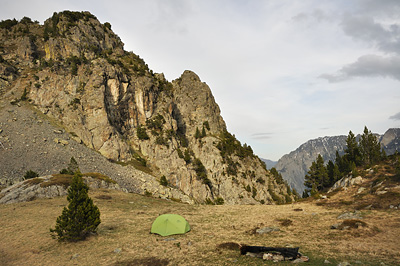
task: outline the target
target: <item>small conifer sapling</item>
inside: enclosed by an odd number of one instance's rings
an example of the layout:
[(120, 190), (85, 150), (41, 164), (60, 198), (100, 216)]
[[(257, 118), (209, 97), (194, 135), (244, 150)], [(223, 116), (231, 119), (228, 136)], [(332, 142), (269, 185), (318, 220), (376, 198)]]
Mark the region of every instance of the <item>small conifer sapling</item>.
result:
[(97, 206), (93, 204), (92, 200), (88, 195), (88, 186), (83, 181), (82, 176), (78, 171), (74, 176), (71, 185), (68, 190), (68, 194), (67, 199), (69, 203), (68, 207), (64, 207), (61, 215), (57, 219), (55, 228), (50, 230), (54, 237), (61, 241), (75, 241), (84, 240), (90, 233), (95, 233), (97, 228), (100, 223), (100, 212)]

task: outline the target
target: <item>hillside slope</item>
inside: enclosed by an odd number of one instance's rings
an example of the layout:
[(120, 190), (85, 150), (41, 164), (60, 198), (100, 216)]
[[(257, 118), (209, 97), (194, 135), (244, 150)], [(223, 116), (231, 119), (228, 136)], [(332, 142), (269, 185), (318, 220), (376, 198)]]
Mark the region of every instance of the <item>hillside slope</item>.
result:
[[(323, 158), (326, 164), (330, 159), (334, 162), (336, 158), (336, 150), (342, 155), (346, 146), (346, 140), (347, 136), (341, 136), (321, 137), (317, 139), (310, 140), (303, 144), (295, 150), (283, 156), (278, 162), (275, 167), (277, 170), (288, 183), (291, 186), (297, 190), (300, 194), (305, 190), (304, 182), (304, 178), (308, 171), (313, 161), (315, 161), (319, 153)], [(385, 151), (387, 155), (391, 155), (395, 153), (396, 150), (400, 151), (400, 128), (393, 128), (388, 130), (382, 135), (377, 135), (382, 147)]]
[[(26, 17), (19, 22), (11, 20), (0, 22), (0, 94), (5, 103), (3, 108), (9, 108), (6, 103), (30, 105), (58, 123), (70, 138), (101, 154), (110, 161), (122, 164), (142, 165), (150, 175), (153, 183), (165, 177), (170, 187), (198, 202), (223, 201), (229, 204), (253, 204), (291, 201), (291, 196), (285, 184), (278, 184), (249, 146), (243, 145), (229, 133), (209, 87), (193, 71), (186, 71), (177, 79), (171, 82), (167, 81), (162, 74), (153, 73), (141, 58), (133, 53), (125, 51), (121, 39), (112, 31), (109, 23), (101, 24), (94, 15), (87, 12), (65, 12), (55, 13), (41, 26)], [(31, 155), (27, 153), (5, 177), (9, 183), (21, 178), (20, 169), (28, 169), (22, 165), (32, 160)], [(151, 186), (149, 193), (156, 193), (159, 188)], [(3, 135), (14, 135), (13, 131), (3, 131)], [(51, 169), (46, 160), (41, 160), (47, 169)], [(143, 187), (130, 188), (144, 191)]]
[(281, 173), (283, 178), (287, 181), (289, 185), (297, 190), (300, 194), (305, 190), (304, 182), (304, 178), (313, 161), (315, 161), (319, 153), (323, 157), (324, 161), (335, 160), (336, 149), (341, 153), (344, 149), (346, 144), (346, 136), (336, 136), (334, 137), (324, 137), (308, 141), (295, 150), (283, 156), (278, 162), (275, 167), (279, 173)]

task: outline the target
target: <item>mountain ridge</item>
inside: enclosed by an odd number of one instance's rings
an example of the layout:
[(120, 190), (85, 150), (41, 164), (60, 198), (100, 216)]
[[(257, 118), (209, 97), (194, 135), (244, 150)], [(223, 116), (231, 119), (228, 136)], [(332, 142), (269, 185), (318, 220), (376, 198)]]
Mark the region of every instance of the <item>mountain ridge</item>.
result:
[[(283, 156), (279, 159), (277, 164), (275, 167), (277, 170), (288, 183), (291, 187), (296, 189), (300, 194), (305, 190), (304, 182), (304, 178), (308, 171), (313, 161), (315, 161), (319, 153), (323, 157), (325, 164), (330, 160), (335, 161), (336, 157), (336, 149), (342, 156), (346, 147), (346, 140), (347, 136), (343, 135), (339, 136), (329, 136), (321, 137), (307, 141), (301, 145), (295, 150)], [(400, 128), (390, 128), (383, 135), (375, 134), (380, 142), (382, 147), (388, 155), (394, 154), (395, 150), (400, 150)], [(360, 135), (357, 135), (358, 140)]]
[[(241, 143), (228, 132), (210, 88), (192, 71), (185, 71), (179, 78), (169, 83), (162, 74), (154, 73), (142, 59), (132, 52), (124, 52), (122, 40), (112, 31), (110, 23), (101, 24), (96, 17), (88, 12), (65, 12), (55, 13), (41, 25), (25, 18), (19, 22), (9, 20), (0, 22), (1, 57), (0, 64), (0, 96), (14, 105), (22, 101), (59, 123), (71, 139), (99, 153), (109, 160), (123, 164), (140, 164), (149, 171), (152, 184), (158, 183), (163, 176), (167, 181), (169, 188), (179, 191), (194, 201), (202, 203), (216, 201), (234, 204), (282, 203), (293, 199), (293, 195), (289, 194), (285, 184), (278, 183), (265, 167), (261, 160), (253, 154), (251, 147)], [(133, 187), (129, 189), (156, 194), (162, 188), (152, 185), (147, 187)], [(7, 181), (22, 177), (11, 173)], [(14, 132), (3, 132), (8, 135)], [(11, 107), (5, 103), (6, 109)]]

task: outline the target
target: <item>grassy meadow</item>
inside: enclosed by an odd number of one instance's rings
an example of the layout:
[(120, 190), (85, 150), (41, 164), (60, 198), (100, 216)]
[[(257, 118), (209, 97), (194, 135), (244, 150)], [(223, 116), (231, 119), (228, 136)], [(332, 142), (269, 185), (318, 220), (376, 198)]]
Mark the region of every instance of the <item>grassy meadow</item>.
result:
[[(159, 199), (109, 190), (90, 190), (90, 195), (100, 210), (102, 222), (98, 228), (98, 234), (91, 236), (85, 241), (73, 243), (61, 243), (51, 237), (49, 228), (54, 227), (56, 219), (67, 204), (66, 197), (50, 199), (40, 199), (23, 203), (0, 205), (0, 265), (161, 265), (291, 265), (291, 262), (268, 262), (261, 259), (241, 256), (239, 251), (227, 249), (230, 243), (278, 247), (299, 247), (302, 254), (310, 257), (309, 265), (330, 265), (323, 262), (328, 259), (333, 265), (346, 261), (354, 265), (393, 265), (399, 265), (400, 257), (400, 210), (370, 210), (360, 211), (367, 226), (358, 229), (342, 230), (331, 230), (331, 225), (338, 223), (338, 215), (350, 210), (350, 206), (318, 206), (313, 200), (287, 205), (216, 206), (206, 205), (190, 205)], [(149, 233), (152, 222), (157, 216), (165, 213), (176, 213), (186, 218), (191, 226), (191, 231), (184, 235), (163, 237)], [(266, 226), (280, 227), (280, 231), (262, 235), (254, 234), (255, 229)]]

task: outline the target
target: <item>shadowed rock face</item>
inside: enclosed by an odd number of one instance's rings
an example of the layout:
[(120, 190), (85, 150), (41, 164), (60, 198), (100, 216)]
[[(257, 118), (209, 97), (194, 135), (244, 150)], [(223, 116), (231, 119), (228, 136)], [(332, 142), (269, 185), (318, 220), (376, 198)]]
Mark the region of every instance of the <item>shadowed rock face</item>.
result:
[[(251, 150), (247, 145), (243, 146), (234, 138), (224, 142), (226, 126), (209, 87), (193, 71), (186, 71), (177, 79), (171, 82), (167, 81), (162, 74), (153, 73), (141, 58), (133, 53), (124, 51), (122, 42), (107, 23), (101, 24), (90, 12), (57, 12), (42, 25), (34, 23), (18, 23), (8, 28), (0, 28), (0, 44), (2, 48), (0, 67), (0, 95), (6, 108), (10, 101), (18, 102), (21, 98), (29, 98), (29, 103), (61, 127), (73, 140), (99, 153), (111, 161), (142, 163), (152, 172), (138, 182), (128, 182), (124, 178), (124, 184), (131, 183), (130, 191), (149, 192), (157, 196), (161, 188), (157, 184), (161, 176), (165, 176), (170, 187), (197, 202), (221, 198), (228, 204), (249, 203), (273, 203), (271, 193), (282, 202), (289, 198), (285, 184), (278, 184), (264, 167), (259, 158), (245, 151)], [(12, 174), (8, 178), (22, 179)], [(132, 179), (138, 180), (138, 176), (132, 174)]]
[(392, 128), (388, 130), (387, 130), (383, 136), (381, 136), (380, 141), (382, 146), (387, 154), (388, 155), (394, 154), (396, 151), (400, 151), (400, 129), (398, 128)]

